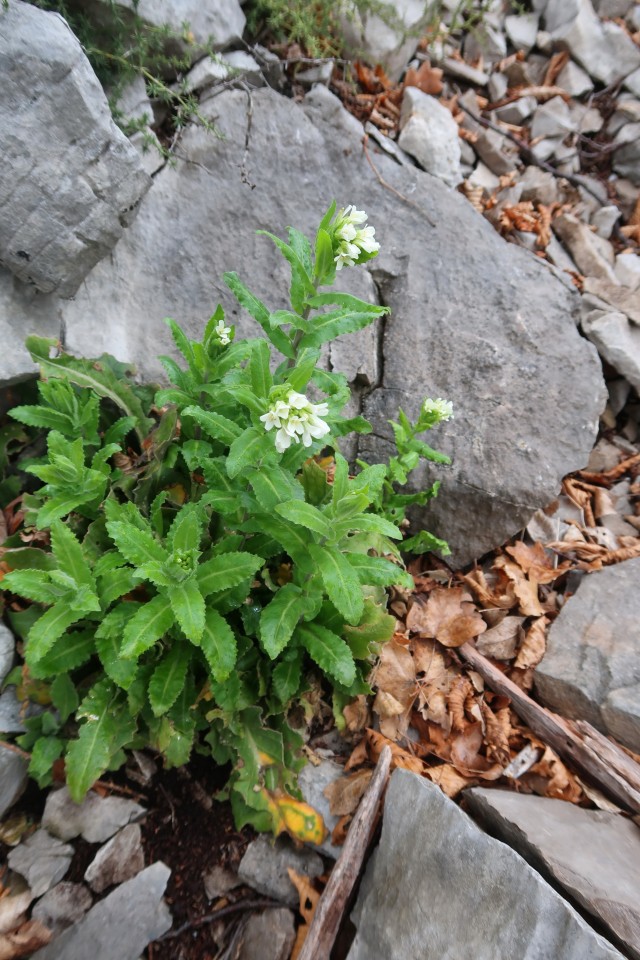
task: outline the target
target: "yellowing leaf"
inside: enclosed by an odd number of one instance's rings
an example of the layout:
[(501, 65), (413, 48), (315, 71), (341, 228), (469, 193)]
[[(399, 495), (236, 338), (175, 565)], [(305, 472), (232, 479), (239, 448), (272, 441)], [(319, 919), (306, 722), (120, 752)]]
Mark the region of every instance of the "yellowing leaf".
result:
[(275, 795), (264, 788), (261, 792), (267, 803), (269, 811), (273, 818), (274, 832), (278, 835), (283, 832), (288, 832), (294, 839), (318, 845), (324, 841), (327, 832), (322, 815), (307, 803), (300, 801), (285, 793)]

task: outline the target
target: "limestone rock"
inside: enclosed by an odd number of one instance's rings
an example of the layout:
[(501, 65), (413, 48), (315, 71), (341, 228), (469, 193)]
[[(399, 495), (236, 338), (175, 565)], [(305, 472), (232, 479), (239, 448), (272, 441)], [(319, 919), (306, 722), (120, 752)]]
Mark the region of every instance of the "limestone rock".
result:
[(585, 294), (591, 294), (608, 304), (616, 310), (624, 314), (634, 323), (640, 326), (640, 299), (635, 290), (618, 282), (618, 277), (614, 274), (614, 283), (608, 280), (591, 277), (586, 277), (583, 289)]
[(110, 840), (102, 846), (85, 872), (84, 878), (89, 885), (96, 893), (100, 893), (110, 886), (121, 883), (132, 878), (144, 868), (144, 853), (142, 848), (141, 831), (139, 824), (130, 824), (122, 829)]
[[(287, 267), (265, 238), (254, 235), (261, 227), (283, 236), (289, 223), (311, 234), (340, 184), (339, 204), (354, 203), (367, 211), (383, 248), (369, 270), (342, 271), (339, 286), (367, 282), (394, 310), (385, 323), (331, 346), (331, 366), (367, 383), (366, 413), (374, 420), (374, 435), (360, 440), (361, 455), (373, 462), (389, 455), (391, 433), (387, 421), (396, 417), (399, 405), (414, 417), (424, 396), (451, 398), (457, 417), (429, 441), (455, 457), (454, 467), (434, 469), (429, 476), (445, 480), (440, 498), (429, 504), (426, 521), (437, 534), (451, 540), (455, 563), (465, 564), (523, 527), (535, 510), (555, 499), (562, 476), (586, 464), (605, 395), (596, 351), (577, 333), (572, 316), (579, 300), (541, 262), (500, 238), (464, 199), (424, 172), (368, 148), (383, 179), (411, 201), (405, 204), (379, 183), (362, 152), (363, 128), (324, 87), (316, 87), (306, 96), (304, 108), (267, 88), (253, 92), (253, 119), (246, 158), (247, 93), (231, 89), (203, 105), (225, 133), (221, 141), (195, 125), (184, 132), (180, 152), (193, 163), (167, 166), (158, 174), (136, 220), (107, 261), (98, 264), (73, 301), (64, 305), (66, 343), (69, 350), (91, 357), (106, 351), (137, 364), (141, 376), (152, 379), (162, 374), (155, 355), (174, 351), (162, 318), (169, 314), (185, 325), (188, 335), (196, 338), (219, 300), (242, 335), (255, 335), (257, 326), (239, 309), (220, 278), (225, 270), (236, 270), (271, 308), (284, 306), (289, 279)], [(460, 268), (460, 237), (465, 237), (465, 270)], [(556, 415), (559, 404), (566, 414), (560, 422)]]
[(36, 375), (37, 369), (24, 345), (26, 336), (33, 333), (46, 337), (58, 337), (60, 333), (60, 323), (55, 296), (38, 293), (34, 287), (25, 285), (10, 272), (0, 267), (0, 341), (3, 346), (0, 356), (0, 386), (4, 387)]
[(0, 262), (21, 280), (44, 293), (55, 291), (62, 297), (72, 296), (90, 269), (111, 250), (131, 220), (139, 202), (151, 184), (132, 145), (113, 122), (104, 93), (77, 39), (59, 15), (45, 12), (21, 0), (14, 0), (0, 11), (0, 60), (3, 64), (3, 82), (0, 92), (0, 153), (3, 158), (0, 198), (3, 214), (0, 226)]
[(425, 170), (451, 187), (457, 186), (462, 180), (460, 168), (460, 150), (458, 128), (449, 110), (435, 98), (414, 87), (407, 87), (403, 98), (398, 145), (416, 159)]
[(622, 955), (601, 937), (513, 850), (481, 831), (435, 784), (400, 768), (393, 773), (386, 795), (381, 839), (366, 872), (352, 919), (358, 930), (347, 960), (457, 960), (461, 957), (472, 957), (476, 960), (586, 960), (621, 960)]
[(574, 261), (585, 276), (598, 278), (617, 283), (613, 270), (614, 258), (613, 250), (610, 244), (599, 237), (584, 223), (572, 214), (564, 214), (553, 221), (553, 229), (568, 249)]
[(607, 85), (623, 78), (640, 68), (640, 50), (622, 28), (614, 23), (601, 21), (595, 12), (590, 0), (548, 0), (544, 14), (547, 28), (556, 43), (569, 50), (573, 59), (577, 60), (592, 77)]
[(0, 744), (0, 820), (5, 814), (22, 795), (26, 787), (28, 776), (27, 772), (28, 766), (28, 760), (16, 752)]
[(593, 83), (587, 72), (586, 72), (570, 59), (565, 65), (556, 78), (556, 85), (564, 90), (572, 97), (580, 97), (593, 91)]
[(24, 725), (23, 704), (17, 698), (16, 691), (14, 686), (9, 686), (0, 695), (0, 734), (14, 734), (27, 732)]
[(50, 944), (34, 954), (31, 960), (114, 960), (137, 960), (148, 943), (158, 938), (170, 928), (172, 921), (171, 915), (162, 897), (171, 871), (164, 863), (158, 861), (115, 889), (105, 898), (93, 906), (79, 922), (65, 931)]
[(4, 623), (0, 622), (0, 687), (5, 678), (10, 671), (13, 665), (15, 654), (15, 639), (12, 632)]
[(340, 818), (331, 814), (329, 801), (324, 794), (326, 787), (344, 775), (344, 767), (330, 760), (323, 760), (318, 767), (309, 763), (303, 768), (299, 776), (298, 784), (305, 801), (321, 814), (328, 832), (326, 839), (318, 849), (325, 855), (335, 859), (340, 855), (342, 849), (331, 842), (331, 835)]
[(511, 15), (506, 17), (504, 26), (508, 38), (516, 50), (523, 50), (526, 54), (535, 45), (539, 21), (539, 16), (536, 12), (528, 14), (520, 15)]
[(67, 786), (51, 792), (47, 797), (42, 823), (50, 833), (64, 840), (72, 839), (80, 835), (89, 843), (101, 843), (109, 839), (122, 827), (142, 817), (146, 811), (142, 806), (128, 799), (112, 796), (102, 797), (90, 790), (81, 803), (77, 804), (71, 799)]
[(419, 28), (425, 18), (425, 4), (420, 0), (381, 0), (381, 14), (356, 3), (348, 3), (339, 17), (347, 54), (374, 64), (381, 64), (391, 80), (397, 80), (409, 62), (418, 45), (420, 34)]
[(640, 391), (640, 327), (630, 322), (626, 315), (616, 311), (596, 310), (589, 313), (582, 321), (581, 325), (585, 334), (597, 349), (601, 356), (623, 376), (636, 390)]
[(549, 631), (547, 651), (535, 674), (536, 691), (544, 704), (570, 718), (580, 718), (609, 733), (633, 750), (640, 751), (640, 646), (638, 642), (638, 624), (640, 620), (640, 595), (637, 588), (640, 571), (640, 558), (635, 558), (590, 574), (584, 578), (576, 594), (567, 601)]
[(289, 960), (296, 937), (293, 912), (285, 908), (264, 910), (261, 914), (255, 913), (251, 914), (242, 934), (242, 943), (238, 956), (238, 960)]
[(621, 176), (629, 179), (635, 184), (640, 184), (640, 121), (632, 124), (625, 125), (615, 138), (614, 142), (621, 145), (615, 151), (613, 159), (613, 169)]
[(27, 882), (35, 898), (45, 893), (62, 879), (68, 870), (73, 854), (73, 847), (51, 836), (45, 829), (39, 829), (10, 851), (7, 858), (10, 868), (20, 874)]
[(320, 876), (324, 870), (322, 861), (318, 854), (306, 848), (296, 849), (288, 837), (282, 836), (274, 841), (266, 836), (260, 836), (249, 845), (240, 863), (238, 873), (240, 880), (265, 896), (275, 899), (292, 907), (297, 907), (299, 902), (298, 894), (288, 875), (287, 868), (291, 867), (298, 873), (311, 877)]
[(32, 917), (40, 921), (56, 935), (81, 919), (92, 905), (92, 898), (90, 893), (84, 885), (79, 883), (61, 882), (52, 888), (40, 898), (33, 908)]
[(550, 875), (576, 901), (598, 920), (602, 921), (636, 960), (640, 960), (640, 833), (636, 825), (619, 814), (598, 810), (587, 810), (563, 801), (530, 795), (520, 795), (510, 791), (475, 788), (464, 792), (464, 797), (473, 815), (506, 842), (513, 846), (535, 867)]

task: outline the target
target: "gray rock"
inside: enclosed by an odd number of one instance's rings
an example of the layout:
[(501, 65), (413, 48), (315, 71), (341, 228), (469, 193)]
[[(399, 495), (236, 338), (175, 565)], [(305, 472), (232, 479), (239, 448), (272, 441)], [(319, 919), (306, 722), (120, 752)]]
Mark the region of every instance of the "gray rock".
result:
[(486, 19), (477, 28), (467, 34), (464, 46), (464, 55), (467, 60), (474, 61), (481, 57), (485, 63), (494, 63), (502, 59), (506, 56), (507, 49), (505, 37), (501, 30), (497, 29), (488, 23)]
[(328, 832), (325, 841), (317, 848), (325, 855), (337, 860), (342, 849), (331, 842), (332, 831), (339, 821), (339, 817), (331, 815), (329, 801), (324, 794), (326, 787), (344, 775), (344, 767), (330, 760), (323, 760), (318, 766), (308, 763), (302, 770), (299, 776), (298, 784), (305, 801), (321, 814)]
[(507, 36), (511, 43), (516, 50), (523, 50), (525, 54), (536, 44), (539, 20), (539, 16), (536, 12), (528, 14), (520, 15), (511, 15), (506, 17), (504, 25)]
[(544, 704), (568, 717), (584, 719), (615, 737), (633, 750), (640, 751), (640, 648), (638, 644), (638, 624), (640, 620), (640, 595), (637, 588), (640, 571), (640, 559), (636, 558), (590, 574), (584, 578), (577, 592), (564, 605), (549, 631), (547, 651), (535, 674), (536, 691)]
[[(474, 150), (485, 164), (495, 175), (500, 176), (510, 173), (517, 168), (519, 158), (514, 146), (505, 137), (493, 130), (485, 128), (470, 115), (466, 112), (463, 122), (463, 127), (475, 135)], [(458, 99), (462, 107), (471, 110), (475, 117), (479, 115), (480, 111), (474, 91), (470, 89)]]
[(56, 935), (81, 920), (92, 905), (92, 898), (90, 893), (84, 885), (79, 883), (62, 882), (50, 889), (35, 905), (32, 910), (32, 918), (38, 920), (51, 930)]
[(214, 58), (210, 56), (205, 56), (196, 63), (185, 77), (185, 88), (188, 92), (195, 91), (203, 91), (216, 84), (227, 79), (229, 75), (229, 69), (221, 57)]
[(602, 22), (594, 11), (590, 0), (549, 0), (544, 13), (546, 27), (557, 44), (568, 49), (575, 60), (594, 78), (606, 85), (625, 77), (640, 67), (640, 51), (622, 28), (612, 22)]
[(541, 137), (546, 138), (565, 137), (569, 133), (574, 132), (575, 127), (572, 121), (568, 106), (564, 99), (560, 96), (556, 96), (542, 104), (536, 109), (531, 128), (531, 136), (535, 139)]
[(572, 214), (563, 214), (552, 222), (554, 231), (564, 243), (581, 272), (586, 276), (599, 278), (610, 281), (615, 284), (616, 280), (613, 270), (615, 259), (612, 246), (595, 234), (588, 226)]
[(640, 122), (626, 124), (614, 138), (614, 143), (621, 145), (615, 150), (613, 157), (613, 169), (621, 176), (629, 179), (635, 184), (640, 184)]
[(457, 960), (464, 956), (477, 960), (586, 960), (621, 960), (622, 955), (594, 931), (518, 854), (497, 840), (484, 834), (436, 785), (405, 770), (394, 771), (386, 795), (381, 841), (368, 867), (352, 919), (358, 930), (347, 960)]
[(617, 276), (614, 282), (594, 277), (586, 277), (583, 288), (584, 295), (593, 295), (614, 309), (624, 314), (635, 324), (640, 325), (640, 299), (635, 290), (617, 283)]
[(4, 817), (5, 813), (13, 806), (22, 795), (26, 787), (28, 776), (28, 760), (16, 752), (0, 744), (0, 820)]
[(102, 797), (92, 791), (88, 792), (82, 803), (76, 804), (71, 798), (66, 786), (58, 790), (51, 791), (47, 797), (41, 824), (52, 834), (64, 840), (72, 839), (80, 835), (90, 843), (102, 843), (110, 838), (121, 828), (132, 822), (141, 818), (146, 812), (142, 806), (130, 800), (114, 796)]
[(15, 687), (9, 686), (0, 696), (0, 734), (15, 734), (27, 732), (23, 720), (24, 722), (23, 704), (17, 699)]
[(640, 67), (626, 77), (624, 83), (625, 88), (630, 91), (636, 96), (640, 96)]
[(178, 39), (183, 36), (186, 24), (192, 39), (189, 44), (179, 44), (182, 50), (192, 50), (194, 59), (202, 49), (224, 50), (242, 38), (246, 19), (238, 0), (217, 0), (213, 3), (203, 3), (198, 0), (172, 0), (171, 4), (163, 0), (114, 0), (90, 0), (90, 4), (94, 6), (101, 4), (113, 6), (120, 15), (125, 17), (135, 9), (138, 16), (145, 22), (154, 27), (168, 26)]
[(392, 80), (398, 80), (417, 48), (420, 36), (420, 27), (425, 17), (425, 4), (420, 0), (382, 0), (381, 6), (384, 15), (380, 15), (372, 8), (351, 2), (342, 5), (339, 15), (346, 53), (374, 64), (380, 63)]
[(497, 102), (505, 97), (508, 87), (508, 80), (505, 74), (495, 71), (491, 75), (489, 82), (489, 92), (492, 102)]
[(495, 112), (497, 119), (507, 123), (519, 125), (529, 117), (537, 107), (537, 101), (535, 97), (525, 96), (502, 107), (498, 108)]
[(60, 881), (67, 872), (73, 856), (73, 847), (53, 837), (44, 829), (39, 829), (10, 851), (7, 858), (10, 868), (24, 877), (30, 888), (34, 897), (39, 897)]
[(0, 11), (0, 59), (4, 65), (4, 80), (0, 97), (0, 153), (4, 158), (0, 197), (3, 214), (0, 226), (0, 262), (21, 280), (45, 293), (55, 291), (62, 297), (72, 296), (90, 269), (111, 250), (130, 221), (140, 200), (151, 184), (132, 145), (113, 122), (104, 93), (77, 39), (59, 15), (48, 13), (20, 0), (14, 0)]
[(633, 253), (627, 253), (617, 255), (614, 271), (620, 284), (634, 290), (640, 287), (640, 256)]
[(634, 823), (619, 814), (598, 810), (587, 810), (559, 800), (499, 790), (476, 788), (464, 792), (464, 796), (472, 814), (503, 840), (513, 846), (535, 867), (550, 875), (568, 894), (591, 914), (606, 925), (611, 933), (636, 960), (640, 960), (640, 833)]
[(550, 205), (560, 200), (561, 192), (557, 177), (551, 173), (543, 170), (536, 166), (527, 166), (519, 182), (522, 186), (521, 199), (540, 203), (546, 205)]
[(613, 205), (609, 205), (601, 208), (592, 215), (591, 219), (591, 223), (596, 229), (597, 235), (605, 239), (609, 239), (614, 227), (620, 216), (620, 212), (617, 206)]
[(121, 830), (98, 851), (95, 857), (85, 872), (84, 878), (89, 885), (96, 893), (100, 893), (108, 887), (128, 880), (144, 869), (144, 853), (142, 848), (141, 831), (139, 824), (130, 824)]
[(37, 369), (24, 345), (25, 337), (32, 333), (47, 337), (58, 337), (60, 333), (60, 321), (55, 296), (38, 293), (34, 287), (26, 286), (10, 272), (0, 267), (0, 342), (4, 345), (0, 355), (0, 386), (7, 386), (36, 375)]
[(601, 18), (610, 18), (625, 17), (634, 4), (634, 0), (595, 0), (594, 7)]
[[(355, 203), (367, 210), (382, 245), (381, 256), (371, 262), (371, 274), (394, 313), (377, 332), (372, 328), (331, 347), (332, 366), (339, 370), (351, 350), (350, 368), (368, 379), (367, 413), (374, 419), (374, 435), (361, 441), (361, 454), (374, 462), (389, 455), (391, 433), (387, 421), (396, 417), (399, 404), (413, 417), (424, 395), (453, 399), (457, 418), (430, 441), (455, 455), (455, 466), (431, 472), (445, 480), (444, 492), (428, 509), (427, 524), (452, 544), (455, 563), (466, 563), (521, 529), (534, 511), (555, 498), (562, 476), (586, 463), (605, 396), (596, 352), (577, 333), (572, 317), (579, 300), (530, 255), (503, 241), (463, 198), (417, 168), (402, 165), (370, 147), (370, 153), (383, 179), (411, 201), (405, 204), (380, 184), (362, 154), (363, 128), (326, 89), (317, 86), (306, 96), (304, 108), (266, 88), (255, 91), (249, 150), (243, 165), (247, 128), (247, 96), (243, 90), (227, 91), (204, 105), (225, 133), (222, 141), (193, 126), (184, 132), (180, 153), (194, 163), (167, 166), (157, 175), (138, 217), (110, 257), (94, 269), (73, 302), (63, 305), (67, 348), (89, 357), (105, 350), (137, 364), (141, 376), (152, 379), (162, 374), (154, 356), (174, 351), (162, 317), (174, 316), (194, 338), (219, 299), (243, 335), (255, 335), (257, 327), (242, 314), (221, 280), (222, 271), (235, 269), (271, 307), (284, 305), (289, 279), (285, 263), (255, 230), (263, 226), (282, 236), (288, 223), (310, 233), (340, 183), (340, 203)], [(344, 271), (344, 282), (372, 281), (366, 271)], [(460, 270), (460, 237), (469, 253)], [(555, 414), (560, 403), (568, 415), (559, 420)]]
[(445, 58), (437, 64), (443, 69), (444, 73), (462, 79), (471, 84), (479, 86), (484, 86), (488, 84), (490, 79), (488, 74), (478, 69), (473, 67), (461, 60), (451, 57), (443, 57)]
[(158, 861), (141, 872), (134, 878), (122, 884), (101, 901), (94, 905), (84, 917), (72, 927), (65, 931), (50, 944), (34, 954), (31, 960), (130, 960), (137, 960), (147, 944), (159, 937), (170, 928), (172, 921), (171, 915), (162, 897), (171, 871), (164, 863)]
[(251, 914), (242, 934), (242, 941), (237, 960), (289, 960), (296, 937), (293, 912), (285, 908), (265, 910), (262, 914)]
[(260, 65), (256, 59), (244, 50), (235, 50), (224, 54), (224, 63), (230, 68), (232, 76), (237, 76), (255, 86), (261, 85), (265, 83)]
[(460, 168), (460, 150), (458, 128), (450, 111), (435, 98), (414, 87), (407, 87), (403, 98), (398, 143), (400, 147), (416, 159), (425, 170), (451, 187), (457, 186), (462, 180)]
[(242, 881), (265, 896), (272, 898), (294, 908), (298, 906), (299, 900), (298, 894), (288, 875), (287, 868), (291, 867), (298, 873), (313, 878), (321, 875), (325, 870), (319, 855), (307, 848), (296, 849), (288, 837), (282, 836), (274, 841), (262, 835), (250, 843), (239, 865), (238, 876)]
[(323, 63), (298, 72), (295, 77), (296, 81), (305, 87), (310, 88), (316, 83), (320, 83), (328, 87), (331, 80), (334, 68), (334, 64), (331, 59)]
[(5, 624), (0, 621), (0, 688), (5, 678), (12, 668), (15, 655), (15, 639), (13, 633)]
[(562, 69), (556, 79), (556, 86), (562, 88), (572, 97), (580, 97), (593, 91), (593, 83), (587, 72), (571, 60), (569, 60)]

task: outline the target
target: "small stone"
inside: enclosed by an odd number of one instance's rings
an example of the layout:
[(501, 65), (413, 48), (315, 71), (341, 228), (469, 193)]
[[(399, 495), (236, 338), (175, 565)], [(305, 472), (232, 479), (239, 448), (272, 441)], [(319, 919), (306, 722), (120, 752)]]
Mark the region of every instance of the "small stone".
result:
[(473, 814), (495, 834), (515, 848), (533, 865), (546, 871), (576, 901), (605, 926), (636, 958), (640, 957), (640, 832), (632, 822), (619, 814), (600, 810), (586, 810), (563, 801), (544, 797), (520, 795), (510, 791), (476, 788), (465, 791), (464, 796)]
[(567, 252), (564, 247), (552, 233), (545, 252), (550, 260), (559, 270), (566, 271), (570, 273), (579, 273), (576, 265)]
[(623, 410), (629, 398), (631, 388), (629, 383), (624, 378), (614, 380), (610, 380), (606, 383), (609, 395), (609, 401), (608, 405), (615, 418)]
[(6, 677), (12, 668), (15, 655), (15, 638), (12, 632), (4, 623), (0, 622), (0, 688)]
[[(535, 674), (536, 691), (544, 704), (570, 718), (584, 719), (615, 737), (633, 750), (640, 751), (640, 650), (637, 643), (637, 631), (640, 618), (640, 596), (637, 587), (640, 570), (640, 557), (589, 574), (583, 581), (577, 593), (568, 600), (549, 630), (547, 651)], [(633, 327), (638, 336), (637, 346), (640, 351), (640, 328)]]
[(305, 87), (311, 88), (316, 82), (328, 87), (333, 74), (334, 63), (331, 59), (324, 63), (296, 73), (295, 80)]
[(259, 44), (255, 44), (252, 48), (252, 52), (260, 64), (262, 74), (269, 85), (276, 90), (280, 90), (283, 84), (285, 67), (278, 56), (267, 48)]
[(526, 55), (535, 44), (538, 31), (539, 17), (537, 13), (532, 13), (521, 15), (510, 15), (505, 18), (504, 26), (507, 36), (516, 50), (523, 50)]
[(464, 45), (464, 58), (473, 62), (481, 57), (485, 63), (491, 64), (501, 60), (506, 56), (507, 49), (505, 36), (501, 31), (489, 25), (486, 23), (479, 25), (477, 29), (467, 34)]
[(96, 893), (100, 893), (110, 886), (121, 883), (132, 878), (144, 868), (144, 855), (142, 847), (141, 830), (139, 824), (130, 824), (121, 830), (100, 849), (84, 874), (84, 879)]
[(609, 239), (614, 227), (620, 216), (620, 212), (617, 206), (612, 205), (601, 208), (591, 216), (591, 223), (596, 229), (597, 235), (605, 239)]
[(620, 449), (617, 445), (602, 437), (597, 443), (591, 453), (589, 459), (586, 469), (590, 472), (597, 473), (606, 472), (616, 467), (620, 461)]
[(226, 79), (229, 75), (229, 69), (220, 57), (215, 58), (208, 56), (203, 58), (190, 70), (185, 79), (185, 88), (186, 92), (205, 90), (217, 83)]
[(594, 7), (601, 18), (621, 18), (625, 17), (634, 3), (634, 0), (595, 0)]
[(589, 277), (595, 277), (610, 281), (615, 284), (616, 280), (612, 267), (614, 260), (612, 248), (608, 245), (611, 251), (609, 255), (603, 245), (604, 241), (590, 230), (588, 226), (571, 214), (564, 214), (553, 221), (553, 229), (566, 246), (582, 274)]
[[(599, 132), (604, 126), (604, 119), (599, 110), (595, 107), (589, 107), (574, 100), (569, 106), (569, 111), (574, 128), (578, 134), (594, 134)], [(575, 153), (575, 145), (573, 148)]]
[(608, 121), (607, 126), (607, 133), (615, 137), (626, 124), (632, 123), (640, 121), (640, 101), (628, 95), (621, 95), (617, 101), (615, 111)]
[(489, 75), (478, 69), (471, 66), (464, 61), (451, 57), (445, 57), (439, 64), (442, 68), (445, 74), (453, 76), (466, 81), (476, 86), (484, 86), (488, 84), (490, 80)]
[(500, 180), (485, 164), (480, 161), (468, 179), (473, 185), (482, 187), (489, 194), (498, 189), (500, 185)]
[(472, 114), (465, 113), (463, 124), (464, 128), (475, 134), (474, 150), (490, 170), (497, 176), (502, 176), (516, 169), (518, 165), (518, 157), (507, 138), (493, 130), (484, 128), (472, 115), (479, 116), (480, 111), (474, 91), (470, 89), (458, 99), (463, 108), (470, 110)]
[(588, 74), (571, 59), (565, 65), (556, 78), (555, 85), (563, 89), (572, 97), (580, 97), (592, 91), (594, 86)]
[(541, 105), (536, 109), (531, 128), (532, 139), (564, 137), (575, 130), (567, 104), (561, 96), (556, 96)]
[(527, 166), (520, 180), (522, 187), (522, 200), (528, 200), (548, 206), (559, 201), (561, 192), (557, 177), (549, 172), (543, 170), (535, 165)]
[(322, 815), (327, 831), (327, 836), (322, 844), (317, 848), (325, 855), (337, 860), (341, 852), (341, 847), (334, 845), (331, 841), (332, 833), (340, 818), (331, 814), (329, 801), (324, 793), (326, 788), (344, 775), (344, 767), (330, 760), (323, 760), (318, 766), (308, 763), (299, 774), (298, 784), (304, 800), (318, 812)]
[(287, 868), (291, 867), (298, 873), (312, 878), (322, 875), (324, 868), (320, 855), (306, 848), (298, 850), (287, 837), (280, 837), (274, 842), (263, 835), (249, 845), (239, 866), (238, 877), (245, 883), (265, 896), (272, 898), (294, 908), (298, 906), (299, 900), (298, 894), (288, 875)]
[(338, 16), (341, 30), (344, 40), (345, 54), (363, 59), (369, 63), (382, 65), (390, 79), (397, 81), (417, 49), (420, 36), (420, 29), (425, 13), (424, 0), (404, 0), (397, 2), (390, 0), (381, 0), (382, 14), (387, 7), (388, 17), (380, 16), (376, 8), (350, 1), (340, 5)]
[(230, 76), (239, 77), (247, 81), (254, 86), (260, 86), (264, 84), (264, 79), (260, 65), (255, 58), (245, 51), (241, 50), (236, 50), (224, 54), (224, 64), (230, 68)]
[(502, 107), (498, 108), (495, 112), (496, 117), (501, 121), (512, 124), (521, 125), (533, 112), (537, 106), (537, 101), (535, 97), (524, 96)]
[(614, 139), (614, 144), (619, 144), (613, 155), (613, 168), (616, 173), (631, 180), (635, 184), (640, 184), (640, 122), (626, 124), (619, 132)]
[(624, 84), (625, 88), (631, 92), (636, 96), (640, 96), (640, 68), (639, 68), (625, 78)]
[(0, 696), (0, 734), (17, 734), (26, 732), (26, 728), (24, 725), (23, 704), (17, 698), (15, 687), (9, 686)]
[(640, 256), (633, 253), (627, 253), (617, 255), (614, 269), (615, 274), (621, 285), (625, 286), (632, 290), (636, 290), (640, 285)]
[(625, 314), (633, 323), (640, 324), (640, 299), (636, 292), (627, 287), (617, 283), (617, 276), (614, 282), (594, 277), (586, 277), (583, 289), (585, 294), (591, 294), (597, 297), (618, 311)]
[(138, 76), (119, 93), (117, 107), (127, 120), (141, 120), (146, 122), (149, 127), (154, 123), (153, 107), (147, 92), (145, 81), (142, 76)]
[(114, 835), (117, 830), (131, 822), (140, 819), (146, 812), (144, 808), (133, 801), (118, 797), (102, 797), (90, 790), (81, 804), (77, 804), (71, 799), (67, 786), (62, 789), (50, 792), (47, 798), (41, 824), (53, 835), (66, 840), (82, 835), (84, 839), (91, 843), (102, 843)]
[(250, 915), (249, 919), (243, 931), (242, 942), (238, 956), (238, 960), (289, 960), (296, 936), (293, 912), (285, 908), (264, 910), (261, 914), (254, 913)]
[(632, 324), (624, 314), (613, 311), (594, 311), (582, 320), (582, 329), (586, 336), (596, 347), (600, 355), (604, 359), (637, 390), (640, 391), (640, 327)]
[(507, 92), (508, 86), (508, 80), (505, 74), (495, 71), (491, 76), (489, 80), (489, 92), (492, 102), (497, 102), (504, 98)]
[(45, 893), (62, 879), (68, 870), (74, 852), (72, 847), (53, 837), (44, 829), (40, 829), (10, 851), (7, 859), (10, 867), (25, 878), (34, 896), (38, 897)]
[(539, 30), (536, 36), (536, 47), (545, 54), (549, 55), (553, 54), (554, 46), (553, 38), (549, 32), (544, 30)]
[(51, 888), (34, 906), (32, 912), (32, 917), (39, 920), (56, 935), (80, 920), (92, 905), (92, 897), (86, 887), (81, 883), (62, 882)]
[(624, 219), (628, 220), (634, 210), (640, 196), (640, 185), (633, 184), (629, 179), (623, 178), (615, 178), (614, 182), (617, 200), (621, 210)]
[(28, 776), (28, 759), (6, 746), (0, 744), (0, 820), (4, 817), (5, 813), (13, 806), (22, 795), (26, 787)]
[(568, 49), (572, 57), (594, 78), (607, 85), (627, 76), (640, 67), (640, 51), (623, 29), (614, 23), (601, 21), (594, 11), (590, 0), (549, 0), (544, 11), (546, 29), (550, 31), (556, 43)]
[(162, 936), (171, 926), (172, 918), (168, 908), (162, 898), (171, 872), (165, 864), (158, 861), (115, 889), (106, 897), (94, 905), (80, 921), (65, 931), (49, 945), (33, 955), (32, 960), (137, 960), (150, 942)]
[(460, 152), (458, 128), (450, 112), (435, 98), (413, 87), (407, 87), (404, 94), (400, 122), (400, 134), (398, 140), (398, 145), (417, 160), (424, 169), (451, 187), (457, 186), (462, 180), (460, 168)]
[(214, 900), (221, 897), (241, 884), (242, 882), (237, 875), (218, 865), (217, 864), (203, 875), (203, 879), (206, 895), (209, 900)]

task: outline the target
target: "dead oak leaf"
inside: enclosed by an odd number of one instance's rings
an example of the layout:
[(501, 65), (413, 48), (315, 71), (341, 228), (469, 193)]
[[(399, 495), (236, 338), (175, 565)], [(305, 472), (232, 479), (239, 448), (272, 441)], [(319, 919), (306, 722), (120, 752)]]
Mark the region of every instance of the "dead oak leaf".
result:
[(532, 545), (525, 544), (522, 540), (515, 543), (505, 549), (529, 578), (540, 584), (551, 583), (567, 570), (571, 564), (566, 563), (558, 566), (554, 554), (537, 541)]
[(514, 656), (523, 636), (522, 626), (525, 617), (507, 616), (494, 626), (490, 627), (477, 641), (476, 648), (482, 655), (501, 660), (511, 660)]
[(463, 776), (457, 771), (453, 765), (447, 764), (442, 764), (437, 766), (426, 769), (425, 774), (432, 782), (439, 786), (446, 796), (452, 799), (456, 797), (462, 790), (472, 785), (476, 782), (476, 778), (468, 778)]
[(407, 627), (416, 633), (437, 639), (444, 647), (458, 647), (487, 630), (486, 624), (473, 603), (470, 594), (462, 587), (447, 588), (439, 588), (431, 592), (426, 602), (416, 598), (407, 618)]
[(373, 770), (369, 768), (360, 770), (352, 774), (338, 778), (327, 786), (324, 791), (325, 796), (329, 801), (331, 815), (342, 817), (353, 814), (356, 810), (373, 774)]
[(413, 657), (409, 649), (392, 639), (381, 650), (379, 662), (375, 670), (371, 681), (377, 692), (373, 707), (381, 719), (381, 727), (383, 734), (391, 739), (395, 739), (407, 730), (409, 713), (417, 695), (416, 671)]
[(425, 768), (423, 762), (417, 757), (411, 754), (394, 743), (380, 733), (371, 729), (367, 729), (367, 739), (372, 760), (376, 763), (385, 745), (390, 747), (392, 755), (391, 763), (392, 769), (399, 767), (421, 775), (424, 773)]
[(544, 616), (533, 622), (526, 634), (513, 666), (519, 669), (526, 669), (535, 667), (540, 663), (546, 651), (546, 629), (549, 622), (548, 617)]
[(494, 568), (501, 570), (512, 581), (514, 593), (518, 600), (520, 613), (524, 616), (541, 616), (543, 612), (538, 597), (538, 583), (534, 580), (530, 580), (518, 564), (502, 556), (495, 561)]
[(437, 96), (443, 91), (443, 84), (442, 80), (443, 72), (441, 68), (433, 67), (426, 61), (417, 69), (409, 67), (406, 72), (403, 86), (405, 88), (409, 86), (418, 88), (423, 92), (427, 94)]

